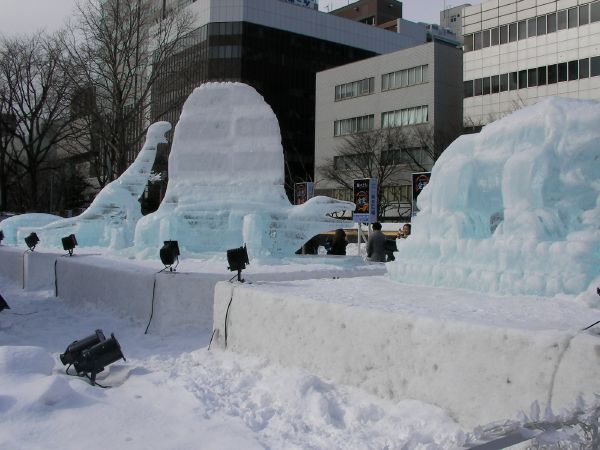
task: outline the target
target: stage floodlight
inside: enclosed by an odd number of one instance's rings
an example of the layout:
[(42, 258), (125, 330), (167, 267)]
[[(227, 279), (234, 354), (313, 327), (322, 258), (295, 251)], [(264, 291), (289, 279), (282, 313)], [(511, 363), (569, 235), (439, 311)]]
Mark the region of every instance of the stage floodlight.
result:
[(69, 345), (63, 354), (60, 354), (60, 359), (64, 366), (65, 365), (74, 364), (80, 360), (82, 352), (92, 347), (97, 344), (106, 340), (106, 339), (101, 329), (97, 329), (95, 333), (80, 340), (75, 341)]
[(0, 312), (5, 309), (10, 309), (9, 305), (7, 303), (4, 298), (0, 294)]
[(245, 246), (234, 249), (227, 250), (227, 258), (229, 266), (228, 269), (231, 271), (237, 271), (237, 275), (238, 281), (243, 282), (245, 281), (241, 277), (241, 271), (249, 264), (249, 260), (246, 245)]
[(121, 348), (113, 333), (110, 338), (100, 342), (82, 352), (79, 361), (74, 362), (74, 368), (78, 374), (89, 374), (90, 380), (92, 385), (96, 384), (95, 381), (97, 374), (103, 371), (105, 367), (121, 359), (126, 360), (121, 350)]
[(36, 233), (32, 232), (29, 236), (25, 237), (24, 240), (26, 244), (30, 251), (34, 251), (35, 247), (39, 243), (39, 239)]
[(68, 252), (69, 256), (72, 256), (74, 248), (78, 245), (78, 243), (74, 234), (69, 234), (71, 235), (62, 238), (62, 241), (63, 249)]
[(3, 230), (0, 230), (0, 245), (2, 241), (3, 239), (4, 241), (4, 235)]
[[(164, 241), (164, 245), (160, 250), (160, 255), (161, 261), (166, 267), (162, 270), (168, 269), (174, 272), (179, 262), (178, 258), (180, 254), (178, 243), (178, 241)], [(174, 263), (176, 265), (173, 267)]]

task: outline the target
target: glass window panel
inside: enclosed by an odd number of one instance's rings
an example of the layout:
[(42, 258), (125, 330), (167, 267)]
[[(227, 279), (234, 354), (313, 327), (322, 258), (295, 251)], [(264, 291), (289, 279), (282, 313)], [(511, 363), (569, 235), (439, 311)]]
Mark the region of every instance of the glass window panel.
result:
[(340, 97), (340, 87), (339, 85), (335, 87), (335, 98), (337, 101)]
[(490, 30), (484, 30), (482, 33), (482, 47), (485, 48), (490, 46)]
[(401, 124), (401, 112), (400, 110), (396, 110), (394, 114), (394, 126), (400, 126)]
[(517, 40), (517, 23), (513, 23), (509, 24), (509, 42), (513, 42)]
[(464, 98), (468, 98), (473, 96), (473, 81), (471, 80), (467, 81), (464, 81)]
[(579, 60), (579, 78), (581, 79), (590, 77), (589, 76), (589, 60), (590, 59), (587, 58)]
[(424, 122), (428, 122), (429, 119), (428, 114), (428, 105), (426, 105), (422, 107), (422, 113)]
[(489, 77), (485, 77), (484, 79), (483, 77), (482, 90), (482, 95), (488, 95), (490, 94), (491, 86), (490, 79)]
[(546, 66), (542, 66), (537, 69), (538, 78), (537, 81), (537, 86), (546, 85)]
[(423, 82), (428, 82), (428, 65), (424, 65), (423, 67), (422, 65), (423, 77)]
[(574, 28), (578, 26), (578, 13), (577, 15), (578, 9), (576, 8), (572, 8), (568, 10), (568, 28)]
[(509, 87), (508, 76), (508, 74), (501, 74), (500, 77), (500, 91), (503, 92), (507, 91)]
[(358, 81), (354, 82), (353, 83), (353, 96), (358, 96), (360, 92), (360, 88), (359, 83)]
[(557, 14), (554, 13), (547, 15), (547, 33), (552, 33), (556, 31), (557, 29), (557, 20), (556, 15)]
[(422, 83), (423, 80), (422, 75), (422, 70), (421, 66), (419, 66), (415, 68), (415, 79), (416, 83)]
[(526, 21), (521, 21), (519, 22), (518, 23), (518, 40), (526, 39), (527, 37), (527, 25)]
[(509, 89), (512, 90), (516, 90), (518, 87), (518, 83), (517, 72), (513, 72), (509, 73)]
[(504, 44), (508, 42), (508, 26), (506, 25), (502, 25), (504, 26), (500, 26), (499, 34), (500, 36), (500, 40), (499, 38), (500, 44)]
[(557, 12), (557, 29), (559, 30), (566, 29), (567, 27), (567, 12), (566, 10), (562, 10)]
[(579, 78), (579, 72), (578, 70), (579, 66), (579, 62), (580, 61), (576, 60), (574, 61), (570, 61), (568, 64), (568, 79), (569, 81), (576, 80)]
[(568, 80), (568, 70), (567, 63), (559, 63), (558, 66), (558, 80), (559, 82), (563, 82)]
[(464, 52), (468, 52), (473, 51), (473, 35), (471, 34), (464, 36), (464, 44), (463, 46)]
[(388, 74), (384, 74), (382, 77), (382, 91), (388, 90), (388, 86), (389, 76)]
[(369, 92), (372, 93), (374, 92), (374, 77), (371, 77), (369, 80)]
[(397, 72), (395, 72), (389, 74), (389, 88), (392, 89), (396, 87), (396, 78)]
[(382, 128), (385, 128), (389, 126), (389, 120), (388, 113), (383, 112), (381, 116), (381, 124)]
[(548, 66), (547, 79), (547, 83), (549, 84), (553, 84), (557, 82), (557, 65), (550, 65)]
[(491, 45), (494, 46), (499, 44), (499, 28), (497, 27), (490, 30), (490, 37)]
[(542, 16), (537, 18), (537, 34), (538, 36), (547, 34), (546, 33), (546, 16)]
[(406, 69), (401, 72), (402, 81), (401, 82), (401, 86), (408, 86), (409, 84), (409, 71)]
[(409, 110), (407, 109), (405, 109), (401, 111), (402, 113), (402, 125), (408, 125), (409, 123)]
[(415, 123), (422, 123), (421, 108), (422, 107), (416, 107), (415, 110)]
[(499, 76), (497, 75), (491, 77), (491, 93), (498, 93), (500, 90), (500, 85)]
[(600, 21), (600, 1), (597, 1), (590, 4), (590, 22), (596, 22)]
[(518, 72), (518, 79), (519, 89), (522, 89), (527, 88), (527, 70), (522, 70)]
[(482, 33), (480, 32), (476, 32), (478, 33), (474, 33), (474, 42), (473, 46), (474, 50), (478, 50), (481, 49), (482, 39)]
[(416, 113), (415, 108), (410, 108), (409, 111), (409, 124), (411, 125), (415, 124), (416, 118)]
[(589, 23), (589, 5), (585, 4), (587, 5), (581, 5), (579, 8), (579, 25), (585, 25)]
[(537, 35), (536, 30), (536, 23), (537, 23), (535, 18), (531, 18), (533, 19), (528, 19), (528, 37), (533, 37)]
[(478, 79), (474, 80), (474, 95), (477, 96), (482, 95), (482, 79)]
[(599, 76), (600, 74), (600, 56), (598, 56), (590, 58), (590, 76)]
[(411, 85), (415, 84), (415, 70), (416, 69), (412, 68), (410, 69), (409, 70), (409, 85)]
[(537, 86), (537, 69), (529, 69), (528, 72), (528, 78), (527, 83), (528, 87), (532, 87)]

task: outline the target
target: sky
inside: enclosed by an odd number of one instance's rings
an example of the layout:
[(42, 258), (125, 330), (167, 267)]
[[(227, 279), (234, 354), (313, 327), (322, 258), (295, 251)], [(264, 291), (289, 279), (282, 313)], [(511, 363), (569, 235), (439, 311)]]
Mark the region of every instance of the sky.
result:
[[(53, 31), (60, 27), (62, 23), (73, 11), (75, 0), (0, 0), (2, 10), (0, 16), (0, 33), (7, 35), (22, 33), (28, 33), (41, 30)], [(461, 5), (461, 1), (450, 2), (450, 0), (403, 0), (403, 15), (405, 19), (417, 22), (439, 23), (439, 12), (446, 7)], [(350, 0), (319, 0), (320, 10), (327, 11), (327, 7), (332, 10), (353, 2)], [(482, 3), (480, 0), (470, 0), (469, 3), (474, 4)]]

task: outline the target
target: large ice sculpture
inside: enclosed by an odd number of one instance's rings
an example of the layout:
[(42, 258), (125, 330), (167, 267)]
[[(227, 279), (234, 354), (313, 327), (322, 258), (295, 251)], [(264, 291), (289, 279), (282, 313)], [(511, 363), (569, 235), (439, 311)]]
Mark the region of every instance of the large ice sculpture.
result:
[(340, 227), (346, 223), (327, 217), (327, 213), (344, 210), (354, 210), (355, 204), (317, 196), (298, 208), (290, 205), (284, 190), (284, 159), (278, 122), (272, 110), (254, 89), (242, 83), (207, 83), (195, 89), (184, 104), (180, 119), (175, 129), (172, 148), (169, 159), (169, 181), (166, 194), (158, 210), (140, 220), (135, 232), (135, 248), (142, 252), (157, 252), (163, 240), (177, 239), (181, 248), (193, 253), (221, 251), (247, 243), (251, 256), (269, 256), (290, 255), (306, 241), (320, 232)]
[(0, 222), (0, 228), (3, 232), (5, 237), (3, 243), (10, 245), (17, 245), (17, 233), (20, 228), (29, 228), (36, 229), (59, 220), (63, 217), (55, 215), (42, 213), (28, 213), (12, 216)]
[(549, 296), (561, 293), (586, 295), (589, 300), (596, 298), (595, 289), (600, 280), (600, 102), (552, 98), (516, 112), (483, 128), (479, 134), (461, 136), (444, 152), (434, 166), (430, 183), (418, 198), (419, 213), (413, 221), (411, 238), (399, 241), (396, 262), (388, 264), (388, 272), (393, 279), (414, 283), (468, 288), (514, 294), (522, 293)]
[(19, 239), (34, 230), (44, 245), (61, 247), (61, 238), (70, 234), (75, 233), (79, 246), (97, 246), (117, 249), (132, 246), (136, 222), (142, 217), (139, 199), (143, 193), (148, 181), (155, 158), (158, 144), (167, 142), (165, 135), (172, 127), (168, 122), (156, 122), (150, 126), (147, 132), (145, 144), (132, 164), (120, 177), (107, 185), (99, 192), (93, 202), (83, 213), (76, 217), (58, 220), (39, 228), (18, 228)]

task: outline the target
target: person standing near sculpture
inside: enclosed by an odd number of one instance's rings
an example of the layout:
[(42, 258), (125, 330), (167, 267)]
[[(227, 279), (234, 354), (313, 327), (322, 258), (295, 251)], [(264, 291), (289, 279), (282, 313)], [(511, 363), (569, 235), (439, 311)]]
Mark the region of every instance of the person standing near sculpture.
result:
[(367, 244), (367, 256), (371, 261), (378, 262), (386, 262), (386, 252), (385, 248), (386, 246), (385, 242), (386, 240), (385, 235), (381, 232), (382, 227), (381, 223), (375, 222), (372, 226), (373, 230), (370, 234)]
[(348, 243), (346, 239), (346, 235), (343, 229), (336, 229), (333, 240), (330, 245), (327, 249), (327, 255), (346, 255), (346, 247)]

